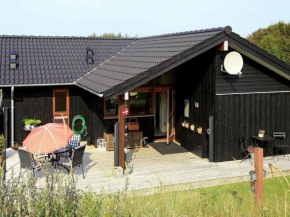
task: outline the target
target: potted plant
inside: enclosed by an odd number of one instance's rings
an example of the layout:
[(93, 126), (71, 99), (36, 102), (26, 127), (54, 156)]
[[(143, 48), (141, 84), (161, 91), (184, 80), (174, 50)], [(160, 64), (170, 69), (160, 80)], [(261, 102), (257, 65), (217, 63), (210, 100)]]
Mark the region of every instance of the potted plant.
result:
[(258, 137), (264, 137), (265, 131), (266, 130), (261, 130), (261, 128), (258, 132)]
[(193, 124), (190, 126), (190, 128), (193, 132), (195, 128), (195, 126)]
[(186, 121), (183, 121), (182, 123), (182, 127), (186, 127), (185, 126)]
[(31, 129), (33, 129), (41, 124), (41, 120), (37, 119), (31, 119)]
[(249, 172), (250, 177), (251, 181), (255, 181), (256, 179), (256, 172), (253, 170)]
[(187, 121), (185, 124), (185, 128), (189, 128), (189, 123)]
[(202, 127), (198, 127), (197, 130), (199, 134), (202, 134)]
[(26, 130), (30, 130), (31, 128), (30, 122), (28, 118), (25, 118), (21, 120), (24, 122), (25, 125), (24, 128)]
[(133, 166), (132, 162), (127, 161), (125, 164), (125, 171), (128, 175), (129, 174), (133, 173)]
[(3, 158), (4, 144), (5, 141), (4, 136), (2, 133), (0, 136), (0, 166), (2, 166)]
[(14, 150), (18, 150), (19, 147), (18, 143), (15, 143), (10, 147)]
[(249, 146), (248, 148), (248, 152), (249, 152), (252, 160), (254, 161), (254, 147), (253, 146)]

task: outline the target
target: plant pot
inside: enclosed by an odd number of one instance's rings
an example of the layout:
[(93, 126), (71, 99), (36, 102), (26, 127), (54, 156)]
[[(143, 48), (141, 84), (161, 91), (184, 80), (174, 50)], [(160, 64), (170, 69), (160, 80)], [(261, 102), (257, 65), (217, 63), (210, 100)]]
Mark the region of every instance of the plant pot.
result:
[(133, 167), (132, 163), (126, 163), (126, 170), (127, 174), (132, 174), (133, 172)]
[(254, 157), (254, 153), (252, 152), (250, 152), (251, 160), (255, 161), (254, 160), (255, 158)]
[(255, 190), (254, 183), (252, 182), (250, 183), (251, 191), (254, 192)]
[(193, 131), (194, 131), (195, 127), (194, 125), (191, 125), (190, 129)]
[(260, 138), (264, 137), (264, 134), (259, 133), (258, 136), (258, 137), (262, 137)]
[(31, 125), (25, 125), (24, 128), (26, 130), (31, 130)]
[(10, 147), (14, 150), (18, 150), (18, 146), (12, 146)]
[(251, 181), (255, 181), (256, 179), (256, 172), (252, 171), (249, 172), (249, 173)]
[(202, 134), (202, 129), (197, 129), (198, 133), (201, 134)]
[(189, 128), (189, 123), (185, 123), (185, 128)]
[(182, 123), (182, 127), (185, 127), (185, 123), (183, 121)]

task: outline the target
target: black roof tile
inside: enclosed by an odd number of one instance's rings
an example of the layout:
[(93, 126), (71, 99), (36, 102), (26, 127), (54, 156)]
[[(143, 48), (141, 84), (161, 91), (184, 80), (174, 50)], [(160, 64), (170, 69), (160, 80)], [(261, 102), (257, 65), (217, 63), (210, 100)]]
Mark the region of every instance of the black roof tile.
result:
[[(20, 78), (20, 74), (29, 74), (29, 79), (28, 83), (35, 84), (60, 83), (72, 83), (77, 79), (122, 49), (127, 46), (135, 40), (134, 38), (124, 39), (119, 39), (84, 37), (59, 37), (25, 36), (0, 36), (0, 65), (1, 63), (0, 85), (28, 84), (27, 82)], [(19, 55), (18, 63), (19, 63), (18, 69), (14, 71), (9, 69), (9, 54), (10, 50), (16, 50)], [(91, 47), (93, 50), (95, 55), (93, 56), (94, 64), (88, 65), (85, 58), (86, 54), (86, 47)], [(16, 74), (8, 79), (7, 80), (6, 75), (11, 75), (14, 73)], [(49, 79), (52, 78), (57, 78), (58, 76), (64, 79)], [(39, 76), (39, 74), (45, 74), (45, 76)], [(31, 71), (35, 71), (36, 72), (31, 74)]]
[[(97, 67), (75, 82), (79, 85), (79, 86), (90, 90), (99, 94), (105, 94), (105, 96), (110, 96), (115, 94), (119, 90), (134, 83), (138, 75), (142, 81), (145, 77), (144, 73), (150, 71), (150, 70), (180, 54), (213, 37), (224, 32), (224, 28), (213, 29), (172, 34), (157, 36), (140, 38), (118, 53), (103, 64)], [(100, 84), (105, 86), (99, 88)], [(106, 78), (103, 77), (106, 72)]]

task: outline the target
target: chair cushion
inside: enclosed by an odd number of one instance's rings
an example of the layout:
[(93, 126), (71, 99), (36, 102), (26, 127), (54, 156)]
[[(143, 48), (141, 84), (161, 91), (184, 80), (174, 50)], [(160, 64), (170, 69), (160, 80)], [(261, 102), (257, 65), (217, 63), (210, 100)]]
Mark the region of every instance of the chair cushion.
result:
[(74, 148), (79, 146), (80, 144), (81, 135), (74, 134), (69, 141), (68, 145), (70, 145)]

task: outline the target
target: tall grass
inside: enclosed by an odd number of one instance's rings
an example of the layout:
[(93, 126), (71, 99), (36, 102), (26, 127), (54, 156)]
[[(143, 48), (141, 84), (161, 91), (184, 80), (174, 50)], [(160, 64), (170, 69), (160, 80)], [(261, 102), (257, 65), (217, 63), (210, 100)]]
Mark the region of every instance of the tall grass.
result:
[[(264, 200), (261, 206), (257, 210), (254, 205), (254, 196), (250, 189), (249, 183), (246, 182), (209, 188), (181, 191), (164, 191), (164, 189), (170, 187), (163, 186), (153, 195), (141, 195), (137, 192), (133, 192), (125, 191), (112, 194), (96, 194), (89, 186), (85, 191), (77, 190), (76, 185), (68, 175), (50, 168), (43, 168), (43, 172), (46, 180), (43, 186), (37, 185), (37, 178), (33, 175), (29, 173), (25, 176), (21, 177), (15, 176), (5, 182), (0, 181), (0, 216), (108, 216), (195, 216), (290, 216), (289, 205), (290, 198), (289, 189), (289, 177), (274, 178), (265, 180), (264, 185)], [(124, 184), (128, 185), (128, 179)], [(0, 168), (0, 176), (2, 172)]]

